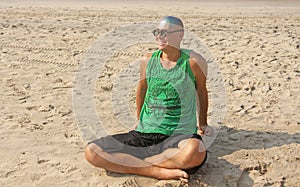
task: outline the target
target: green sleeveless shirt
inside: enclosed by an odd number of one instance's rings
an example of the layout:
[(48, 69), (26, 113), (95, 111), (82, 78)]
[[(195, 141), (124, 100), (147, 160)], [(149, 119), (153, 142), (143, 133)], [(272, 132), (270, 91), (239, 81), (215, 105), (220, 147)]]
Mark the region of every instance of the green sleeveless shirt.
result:
[(140, 121), (136, 131), (144, 133), (161, 133), (166, 135), (177, 134), (192, 134), (197, 133), (196, 103), (195, 77), (190, 67), (190, 50), (181, 49), (181, 55), (174, 67), (170, 69), (163, 68), (160, 59), (162, 51), (158, 50), (153, 53), (148, 63), (146, 70), (147, 91), (145, 96), (144, 103), (141, 110), (140, 117)]

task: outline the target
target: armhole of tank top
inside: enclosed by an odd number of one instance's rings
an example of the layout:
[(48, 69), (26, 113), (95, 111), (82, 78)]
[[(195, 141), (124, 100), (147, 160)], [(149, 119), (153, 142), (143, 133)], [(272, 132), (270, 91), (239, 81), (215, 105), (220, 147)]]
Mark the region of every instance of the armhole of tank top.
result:
[(157, 50), (152, 53), (150, 58), (147, 63), (146, 72), (146, 76), (147, 78), (147, 73), (150, 72), (151, 67), (152, 69), (153, 63), (153, 59), (151, 58), (155, 58), (158, 56), (156, 56), (158, 52), (159, 54), (159, 50)]
[(188, 60), (187, 67), (188, 65), (189, 76), (193, 76), (189, 78), (192, 78), (194, 84), (195, 84), (196, 78), (191, 68), (190, 59), (190, 54), (192, 51), (193, 50), (189, 50), (183, 49), (185, 50), (188, 57), (189, 57)]

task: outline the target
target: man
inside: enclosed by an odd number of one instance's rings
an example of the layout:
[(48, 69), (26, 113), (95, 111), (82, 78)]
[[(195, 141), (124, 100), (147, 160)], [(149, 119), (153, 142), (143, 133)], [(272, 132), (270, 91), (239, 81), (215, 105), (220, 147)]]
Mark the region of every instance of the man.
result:
[(89, 143), (85, 151), (86, 159), (93, 165), (113, 172), (133, 174), (152, 177), (159, 179), (180, 179), (187, 182), (189, 175), (195, 173), (202, 165), (205, 161), (207, 156), (206, 150), (200, 135), (196, 134), (198, 129), (200, 134), (209, 134), (213, 132), (211, 127), (207, 125), (207, 119), (208, 99), (206, 85), (207, 65), (202, 56), (190, 50), (180, 49), (180, 44), (184, 34), (184, 27), (182, 21), (178, 18), (169, 16), (162, 19), (158, 26), (153, 32), (158, 44), (158, 50), (145, 56), (140, 63), (140, 80), (137, 89), (136, 99), (138, 123), (134, 130), (127, 133), (119, 134), (100, 138)]

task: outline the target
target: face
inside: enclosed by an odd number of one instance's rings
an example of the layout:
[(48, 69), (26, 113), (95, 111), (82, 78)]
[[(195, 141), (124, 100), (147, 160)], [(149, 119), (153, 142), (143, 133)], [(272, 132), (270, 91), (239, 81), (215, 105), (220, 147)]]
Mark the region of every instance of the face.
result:
[(156, 40), (158, 43), (158, 47), (160, 50), (164, 50), (168, 48), (175, 48), (179, 49), (180, 47), (180, 43), (182, 39), (183, 35), (183, 29), (180, 27), (176, 25), (173, 25), (168, 23), (164, 20), (162, 20), (159, 24), (157, 28), (153, 31), (153, 34), (156, 35)]

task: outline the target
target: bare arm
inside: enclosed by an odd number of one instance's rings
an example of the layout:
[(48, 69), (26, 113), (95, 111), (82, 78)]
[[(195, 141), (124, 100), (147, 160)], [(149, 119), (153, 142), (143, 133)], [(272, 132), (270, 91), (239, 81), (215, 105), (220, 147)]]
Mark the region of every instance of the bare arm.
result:
[(138, 121), (140, 117), (140, 113), (144, 102), (144, 100), (146, 93), (147, 89), (146, 74), (146, 70), (149, 59), (151, 56), (151, 54), (146, 54), (142, 59), (140, 65), (140, 79), (137, 87), (136, 98), (136, 103), (137, 109), (136, 114), (136, 118)]
[(208, 94), (206, 86), (207, 66), (207, 64), (204, 58), (200, 55), (194, 52), (191, 52), (191, 57), (190, 62), (191, 68), (195, 76), (196, 80), (196, 86), (197, 100), (198, 106), (197, 104), (198, 118), (198, 127), (200, 131), (201, 134), (205, 134), (204, 133), (207, 127), (207, 121), (208, 101)]

